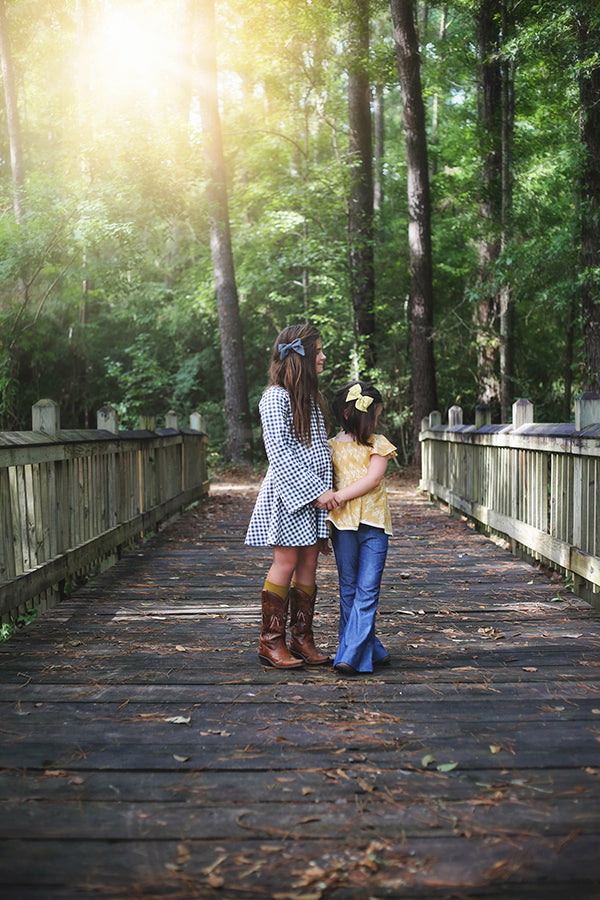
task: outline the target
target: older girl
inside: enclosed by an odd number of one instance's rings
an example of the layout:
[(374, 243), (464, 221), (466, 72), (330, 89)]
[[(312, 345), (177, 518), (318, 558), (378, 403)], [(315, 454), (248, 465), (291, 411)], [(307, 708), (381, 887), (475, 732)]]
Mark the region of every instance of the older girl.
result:
[[(325, 409), (318, 385), (318, 375), (322, 373), (325, 357), (319, 332), (313, 325), (292, 325), (280, 333), (273, 348), (270, 371), (271, 383), (264, 393), (259, 405), (265, 448), (269, 464), (247, 531), (246, 543), (253, 546), (272, 546), (273, 559), (262, 590), (262, 625), (258, 655), (262, 663), (280, 668), (292, 668), (304, 665), (323, 665), (331, 662), (330, 657), (316, 649), (312, 629), (316, 592), (316, 572), (319, 552), (330, 553), (325, 512), (338, 506), (332, 491), (332, 469), (327, 437)], [(289, 604), (290, 615), (290, 644), (286, 645), (286, 621)]]

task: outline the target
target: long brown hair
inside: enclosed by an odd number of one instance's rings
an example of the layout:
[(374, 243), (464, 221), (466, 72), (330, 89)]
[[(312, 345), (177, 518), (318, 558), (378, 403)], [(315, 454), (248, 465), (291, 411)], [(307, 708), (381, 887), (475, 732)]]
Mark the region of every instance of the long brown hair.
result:
[[(307, 324), (289, 326), (280, 333), (275, 342), (273, 349), (270, 368), (271, 385), (279, 385), (286, 390), (290, 398), (294, 434), (299, 441), (310, 447), (312, 439), (311, 426), (311, 416), (313, 405), (321, 410), (328, 429), (327, 415), (324, 401), (318, 387), (318, 378), (316, 370), (317, 343), (321, 335), (315, 326)], [(299, 338), (304, 349), (304, 355), (291, 351), (282, 360), (279, 348), (279, 344), (289, 344)]]

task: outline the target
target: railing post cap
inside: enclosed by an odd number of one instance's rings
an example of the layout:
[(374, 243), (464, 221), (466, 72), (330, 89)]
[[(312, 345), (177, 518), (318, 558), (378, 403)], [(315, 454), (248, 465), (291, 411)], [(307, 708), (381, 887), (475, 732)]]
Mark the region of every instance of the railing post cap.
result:
[(448, 416), (448, 422), (450, 427), (463, 424), (463, 412), (462, 408), (458, 405), (454, 405), (449, 409)]
[(475, 409), (475, 427), (479, 428), (483, 426), (491, 424), (491, 407), (485, 403), (478, 403)]
[(518, 398), (512, 405), (513, 426), (516, 427), (525, 424), (533, 423), (534, 419), (534, 407), (532, 403), (525, 398)]
[(38, 401), (32, 406), (32, 431), (38, 432), (55, 437), (59, 435), (61, 429), (60, 414), (60, 405), (51, 399), (45, 398)]
[(575, 428), (579, 431), (588, 426), (600, 423), (600, 393), (593, 391), (588, 391), (578, 395), (575, 401)]
[(588, 392), (583, 392), (575, 399), (584, 401), (595, 400), (600, 400), (600, 394), (596, 391), (586, 391)]
[(60, 405), (59, 403), (49, 398), (42, 398), (33, 405), (33, 409), (52, 409), (56, 410), (59, 409)]
[(119, 421), (117, 412), (113, 406), (109, 405), (105, 405), (97, 411), (97, 426), (98, 430), (103, 430), (108, 431), (114, 434), (117, 434), (119, 430)]
[(192, 430), (202, 432), (202, 416), (200, 412), (195, 412), (190, 415), (190, 429)]
[(156, 431), (156, 416), (152, 414), (140, 414), (138, 417), (138, 429), (144, 431)]

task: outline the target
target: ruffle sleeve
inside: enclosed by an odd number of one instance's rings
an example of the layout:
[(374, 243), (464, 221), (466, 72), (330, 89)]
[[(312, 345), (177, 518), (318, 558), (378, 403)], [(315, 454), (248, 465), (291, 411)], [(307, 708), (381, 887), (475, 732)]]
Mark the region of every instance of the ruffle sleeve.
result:
[(397, 453), (397, 449), (383, 434), (375, 434), (373, 441), (373, 446), (370, 452), (370, 455), (379, 455), (390, 459), (396, 457)]

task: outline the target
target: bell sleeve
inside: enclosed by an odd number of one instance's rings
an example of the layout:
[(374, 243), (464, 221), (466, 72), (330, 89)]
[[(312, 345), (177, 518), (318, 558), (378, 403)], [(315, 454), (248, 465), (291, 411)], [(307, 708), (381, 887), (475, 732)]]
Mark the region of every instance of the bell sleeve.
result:
[[(292, 512), (313, 501), (331, 487), (331, 475), (327, 476), (327, 459), (329, 459), (329, 472), (331, 465), (327, 443), (319, 444), (320, 435), (314, 433), (311, 448), (304, 447), (295, 437), (291, 428), (291, 411), (289, 397), (286, 391), (280, 388), (271, 388), (264, 393), (259, 405), (265, 449), (269, 463), (271, 477), (276, 491), (286, 509)], [(315, 466), (311, 467), (311, 458), (314, 458)]]

